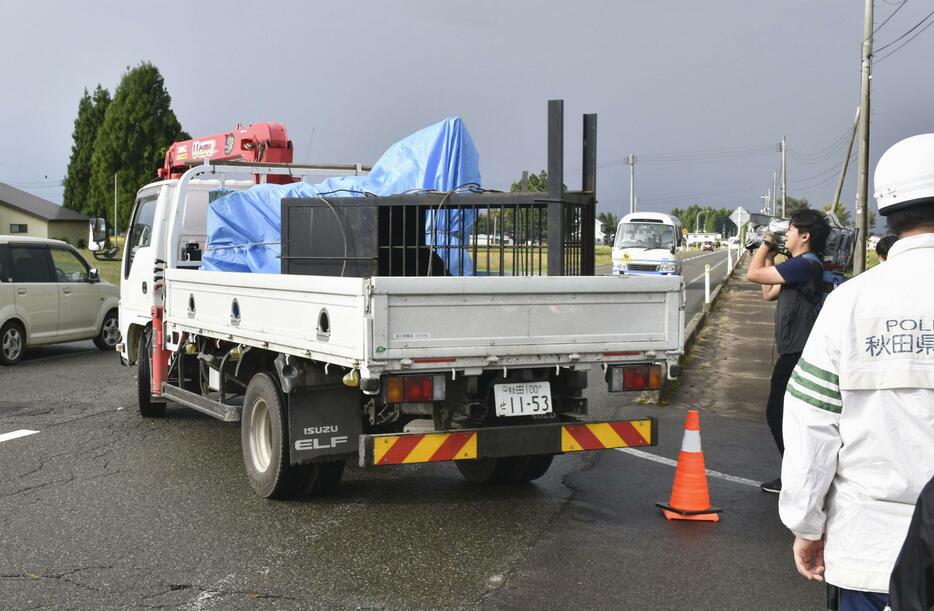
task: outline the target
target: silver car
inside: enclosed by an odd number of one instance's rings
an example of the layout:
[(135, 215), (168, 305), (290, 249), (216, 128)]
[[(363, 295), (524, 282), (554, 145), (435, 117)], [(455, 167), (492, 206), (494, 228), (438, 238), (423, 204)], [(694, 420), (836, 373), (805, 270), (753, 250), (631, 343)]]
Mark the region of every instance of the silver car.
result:
[(118, 320), (119, 288), (101, 279), (98, 270), (91, 267), (78, 251), (65, 242), (50, 239), (0, 235), (0, 365), (13, 365), (21, 359), (27, 346), (91, 339), (100, 350), (113, 350), (120, 339)]

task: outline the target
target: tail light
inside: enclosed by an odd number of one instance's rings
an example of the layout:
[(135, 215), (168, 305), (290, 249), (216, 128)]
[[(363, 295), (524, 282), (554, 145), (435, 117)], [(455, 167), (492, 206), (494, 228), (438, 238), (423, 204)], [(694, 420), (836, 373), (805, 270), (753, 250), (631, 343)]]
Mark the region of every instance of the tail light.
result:
[(385, 385), (385, 399), (387, 403), (422, 403), (445, 400), (446, 392), (445, 375), (410, 375), (408, 376), (388, 376)]
[(633, 366), (623, 366), (609, 367), (607, 373), (608, 392), (617, 392), (643, 390), (657, 390), (661, 388), (663, 380), (664, 369), (662, 365), (637, 365)]

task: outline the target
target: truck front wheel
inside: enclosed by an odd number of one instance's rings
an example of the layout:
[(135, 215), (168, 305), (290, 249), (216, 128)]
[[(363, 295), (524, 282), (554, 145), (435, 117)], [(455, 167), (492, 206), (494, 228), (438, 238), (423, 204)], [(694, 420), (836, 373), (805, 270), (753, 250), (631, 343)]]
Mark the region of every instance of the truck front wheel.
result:
[(340, 482), (344, 467), (344, 460), (297, 465), (289, 465), (289, 445), (288, 418), (283, 397), (273, 376), (267, 373), (259, 373), (252, 378), (246, 390), (241, 421), (241, 442), (244, 464), (248, 479), (255, 493), (262, 497), (279, 499), (319, 495), (334, 489)]

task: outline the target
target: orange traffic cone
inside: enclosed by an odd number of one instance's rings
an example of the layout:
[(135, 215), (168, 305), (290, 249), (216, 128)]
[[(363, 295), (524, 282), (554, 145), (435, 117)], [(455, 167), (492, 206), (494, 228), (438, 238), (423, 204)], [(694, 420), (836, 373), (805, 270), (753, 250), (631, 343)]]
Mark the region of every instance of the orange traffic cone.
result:
[(719, 521), (719, 508), (711, 507), (699, 427), (699, 416), (697, 410), (688, 410), (683, 439), (669, 504), (657, 503), (667, 519), (711, 521)]

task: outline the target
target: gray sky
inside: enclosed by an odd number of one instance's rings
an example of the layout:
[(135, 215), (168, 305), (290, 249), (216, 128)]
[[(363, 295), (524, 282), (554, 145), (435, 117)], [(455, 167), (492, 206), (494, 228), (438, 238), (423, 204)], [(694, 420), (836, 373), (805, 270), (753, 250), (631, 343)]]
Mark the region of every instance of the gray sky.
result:
[[(776, 145), (784, 133), (788, 141), (788, 194), (819, 204), (829, 202), (858, 100), (863, 1), (839, 0), (588, 1), (244, 2), (240, 1), (184, 3), (176, 7), (132, 1), (85, 2), (0, 0), (4, 24), (0, 45), (0, 130), (6, 142), (0, 151), (0, 179), (60, 203), (73, 126), (82, 90), (100, 83), (113, 92), (127, 66), (150, 60), (161, 70), (183, 128), (196, 137), (230, 129), (238, 122), (283, 121), (294, 143), (297, 161), (371, 163), (393, 142), (448, 115), (462, 115), (479, 151), (485, 187), (505, 188), (526, 169), (536, 171), (546, 166), (546, 100), (565, 99), (566, 184), (580, 186), (581, 113), (598, 112), (598, 195), (602, 211), (628, 210), (629, 179), (624, 157), (634, 151), (640, 209), (665, 211), (694, 204), (757, 209), (780, 163)], [(872, 164), (893, 143), (912, 134), (934, 131), (934, 79), (929, 68), (934, 55), (934, 27), (873, 67)], [(910, 0), (875, 36), (877, 48), (898, 38), (934, 9), (930, 1)], [(876, 0), (876, 23), (880, 24), (898, 6), (898, 0)], [(849, 173), (843, 202), (853, 209), (855, 172)]]

